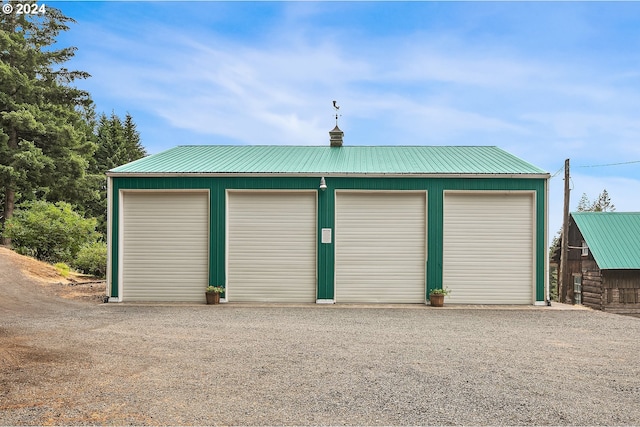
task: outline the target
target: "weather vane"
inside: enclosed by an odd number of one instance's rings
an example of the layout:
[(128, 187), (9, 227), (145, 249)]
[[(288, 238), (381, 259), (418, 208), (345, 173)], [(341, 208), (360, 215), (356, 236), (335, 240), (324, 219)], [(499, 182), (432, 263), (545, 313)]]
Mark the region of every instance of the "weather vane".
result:
[(337, 101), (335, 100), (333, 100), (333, 107), (335, 111), (336, 127), (338, 124), (338, 119), (340, 115), (338, 113), (340, 106), (337, 105)]

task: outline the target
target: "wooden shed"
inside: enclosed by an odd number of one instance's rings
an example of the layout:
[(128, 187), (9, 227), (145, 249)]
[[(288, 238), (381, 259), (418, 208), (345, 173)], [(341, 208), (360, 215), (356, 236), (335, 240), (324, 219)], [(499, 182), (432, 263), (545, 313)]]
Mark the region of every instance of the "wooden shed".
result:
[(568, 292), (570, 301), (597, 309), (617, 313), (640, 313), (640, 212), (576, 212), (571, 214), (569, 225), (569, 246), (567, 268), (564, 278), (566, 283), (571, 285)]

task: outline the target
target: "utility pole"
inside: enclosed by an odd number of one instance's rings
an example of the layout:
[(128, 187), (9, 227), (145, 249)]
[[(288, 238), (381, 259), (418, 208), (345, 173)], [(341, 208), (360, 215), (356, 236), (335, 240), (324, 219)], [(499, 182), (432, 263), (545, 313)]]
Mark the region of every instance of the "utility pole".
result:
[(564, 202), (563, 219), (561, 243), (560, 270), (558, 279), (558, 297), (561, 303), (567, 302), (568, 286), (565, 276), (567, 270), (569, 237), (569, 216), (570, 194), (570, 160), (566, 158), (565, 163), (564, 186)]

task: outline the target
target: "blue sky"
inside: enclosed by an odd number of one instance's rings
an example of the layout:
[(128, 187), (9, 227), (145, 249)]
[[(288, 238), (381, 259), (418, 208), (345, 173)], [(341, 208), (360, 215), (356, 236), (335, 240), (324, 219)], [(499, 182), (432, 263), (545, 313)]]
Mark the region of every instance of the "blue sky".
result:
[[(93, 77), (77, 84), (91, 93), (99, 112), (133, 115), (146, 149), (152, 154), (180, 144), (253, 144), (328, 145), (328, 132), (334, 125), (332, 99), (341, 106), (340, 125), (347, 145), (496, 145), (555, 175), (568, 157), (572, 163), (572, 211), (584, 192), (593, 200), (606, 187), (618, 211), (640, 211), (640, 3), (632, 2), (98, 2), (49, 2), (77, 21), (58, 41), (79, 48), (69, 67), (89, 72)], [(563, 177), (562, 171), (550, 180), (549, 235), (553, 235), (561, 225)], [(627, 163), (613, 166), (586, 167), (614, 163)]]

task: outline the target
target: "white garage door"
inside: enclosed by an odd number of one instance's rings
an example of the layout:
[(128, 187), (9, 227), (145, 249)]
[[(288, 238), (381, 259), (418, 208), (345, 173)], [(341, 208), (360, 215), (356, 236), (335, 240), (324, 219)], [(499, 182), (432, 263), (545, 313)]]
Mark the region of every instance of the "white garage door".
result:
[(335, 239), (336, 261), (336, 302), (381, 303), (424, 303), (425, 299), (426, 225), (426, 193), (399, 192), (395, 193), (373, 192), (337, 192), (336, 197), (336, 224)]
[(532, 193), (445, 193), (444, 202), (443, 271), (443, 285), (452, 291), (446, 300), (451, 303), (488, 304), (533, 304), (534, 286), (534, 240), (535, 231), (534, 198)]
[(228, 232), (228, 247), (227, 297), (228, 301), (249, 302), (316, 302), (316, 192), (229, 192), (227, 220)]
[(208, 284), (208, 192), (124, 192), (122, 197), (123, 207), (122, 233), (123, 237), (122, 264), (122, 301), (182, 301), (205, 302), (205, 289)]

